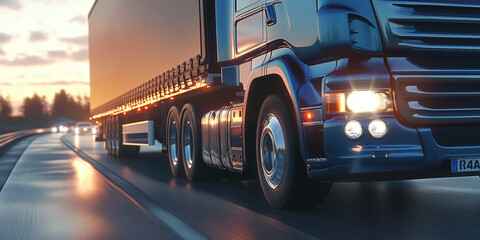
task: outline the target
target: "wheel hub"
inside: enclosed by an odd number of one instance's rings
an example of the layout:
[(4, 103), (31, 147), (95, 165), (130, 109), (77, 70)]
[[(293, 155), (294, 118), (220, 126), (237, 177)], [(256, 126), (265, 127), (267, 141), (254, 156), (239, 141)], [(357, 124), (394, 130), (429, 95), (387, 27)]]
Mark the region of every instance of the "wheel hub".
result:
[(283, 130), (280, 123), (278, 119), (274, 114), (270, 113), (265, 118), (262, 125), (262, 132), (260, 141), (260, 145), (261, 153), (260, 155), (263, 173), (265, 179), (268, 184), (272, 189), (276, 189), (283, 179), (285, 170), (286, 154), (285, 139)]

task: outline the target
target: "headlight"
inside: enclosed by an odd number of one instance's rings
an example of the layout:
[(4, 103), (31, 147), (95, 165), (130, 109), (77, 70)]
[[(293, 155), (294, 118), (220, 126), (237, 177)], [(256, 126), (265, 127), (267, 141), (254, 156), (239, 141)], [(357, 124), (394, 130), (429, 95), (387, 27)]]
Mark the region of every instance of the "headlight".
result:
[(59, 131), (58, 130), (56, 127), (52, 127), (51, 130), (51, 132), (55, 133)]
[(96, 128), (92, 128), (92, 134), (96, 134), (97, 133), (97, 129)]
[(371, 112), (392, 111), (393, 107), (392, 106), (391, 94), (388, 92), (360, 91), (355, 91), (348, 93), (327, 93), (327, 106), (328, 112), (333, 113), (352, 112), (356, 113), (361, 112)]
[(391, 101), (389, 96), (387, 93), (383, 92), (359, 91), (355, 91), (348, 95), (347, 100), (347, 107), (350, 111), (355, 112), (367, 112), (386, 111), (391, 108)]
[(74, 128), (75, 134), (79, 134), (80, 132), (79, 128), (75, 128), (75, 130)]

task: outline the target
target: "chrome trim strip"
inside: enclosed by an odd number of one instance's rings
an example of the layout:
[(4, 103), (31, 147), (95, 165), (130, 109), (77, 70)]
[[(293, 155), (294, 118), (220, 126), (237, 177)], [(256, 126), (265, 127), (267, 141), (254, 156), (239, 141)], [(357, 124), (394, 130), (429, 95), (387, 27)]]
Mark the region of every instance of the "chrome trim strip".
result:
[(300, 109), (300, 111), (312, 110), (317, 109), (323, 109), (323, 106), (315, 106), (311, 107), (305, 107)]
[(306, 127), (313, 126), (320, 126), (324, 124), (324, 122), (322, 121), (317, 121), (313, 122), (304, 122), (303, 121), (302, 126)]
[(480, 115), (476, 116), (475, 115), (471, 116), (460, 116), (456, 115), (446, 116), (445, 115), (441, 116), (428, 116), (420, 114), (414, 114), (413, 117), (423, 119), (480, 119)]
[(424, 6), (431, 7), (446, 7), (465, 8), (480, 8), (480, 6), (479, 5), (469, 4), (449, 3), (440, 3), (434, 2), (436, 3), (430, 2), (396, 2), (391, 5), (393, 5), (401, 7), (408, 7), (408, 8)]
[(423, 111), (440, 112), (447, 112), (460, 111), (458, 112), (467, 111), (480, 111), (480, 108), (454, 108), (438, 109), (425, 107), (421, 105), (418, 101), (411, 101), (410, 103), (409, 101), (409, 106), (411, 109)]
[(480, 92), (428, 92), (420, 90), (419, 90), (417, 86), (406, 86), (406, 91), (410, 93), (426, 95), (445, 96), (480, 96)]
[(435, 16), (419, 15), (415, 14), (417, 15), (406, 17), (401, 17), (389, 18), (389, 22), (394, 22), (392, 23), (401, 22), (419, 22), (423, 23), (427, 22), (440, 23), (480, 23), (480, 18), (476, 17), (461, 17), (455, 16), (451, 17), (447, 16)]
[(480, 50), (480, 46), (469, 46), (449, 45), (438, 45), (426, 44), (416, 43), (400, 42), (402, 43), (398, 43), (398, 45), (403, 46), (415, 48), (432, 49), (441, 49), (446, 50), (450, 49), (455, 50)]
[[(480, 36), (477, 34), (461, 34), (439, 33), (431, 33), (419, 32), (415, 30), (397, 29), (392, 29), (392, 33), (396, 35), (397, 36), (404, 38), (437, 38), (456, 39), (460, 39), (479, 40)], [(430, 46), (434, 46), (436, 45), (432, 45)]]

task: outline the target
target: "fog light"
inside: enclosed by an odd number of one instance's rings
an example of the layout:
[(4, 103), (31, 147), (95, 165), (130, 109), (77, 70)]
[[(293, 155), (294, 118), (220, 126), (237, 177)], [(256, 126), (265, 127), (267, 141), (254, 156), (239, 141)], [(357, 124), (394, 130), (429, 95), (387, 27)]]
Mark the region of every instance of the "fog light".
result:
[(363, 132), (363, 128), (361, 123), (359, 121), (355, 120), (351, 120), (346, 123), (344, 128), (345, 134), (349, 139), (357, 139), (362, 136)]
[(368, 129), (371, 136), (378, 139), (384, 137), (388, 130), (388, 127), (385, 121), (378, 119), (374, 120), (369, 124), (369, 125)]

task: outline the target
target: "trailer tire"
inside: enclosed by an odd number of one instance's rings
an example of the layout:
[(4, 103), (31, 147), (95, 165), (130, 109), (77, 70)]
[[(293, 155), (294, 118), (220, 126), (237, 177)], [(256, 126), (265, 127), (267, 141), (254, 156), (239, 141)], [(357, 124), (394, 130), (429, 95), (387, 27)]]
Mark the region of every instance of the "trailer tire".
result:
[(106, 134), (107, 137), (106, 138), (107, 151), (108, 155), (112, 156), (113, 151), (112, 144), (112, 128), (111, 119), (109, 116), (106, 120), (107, 125)]
[(118, 157), (119, 155), (120, 136), (120, 125), (118, 116), (114, 116), (112, 120), (113, 130), (113, 139), (112, 143), (113, 147), (113, 156)]
[(199, 122), (195, 113), (193, 106), (187, 103), (182, 110), (181, 139), (181, 153), (183, 160), (183, 164), (185, 171), (186, 176), (188, 180), (192, 181), (199, 180), (204, 178), (206, 174), (206, 167), (202, 157), (200, 149), (201, 145), (200, 140), (200, 129), (198, 124)]
[(273, 207), (278, 208), (299, 208), (309, 207), (322, 201), (326, 196), (330, 189), (330, 184), (315, 183), (308, 178), (305, 163), (299, 159), (301, 158), (297, 135), (295, 131), (296, 127), (293, 123), (288, 112), (287, 108), (281, 98), (275, 95), (269, 95), (264, 101), (261, 107), (257, 123), (256, 142), (257, 167), (259, 178), (264, 195), (269, 204)]
[(176, 177), (180, 175), (183, 171), (183, 160), (180, 153), (180, 128), (181, 128), (179, 111), (176, 107), (172, 107), (169, 112), (167, 119), (167, 127), (166, 131), (167, 149), (170, 167), (171, 169), (172, 175)]

